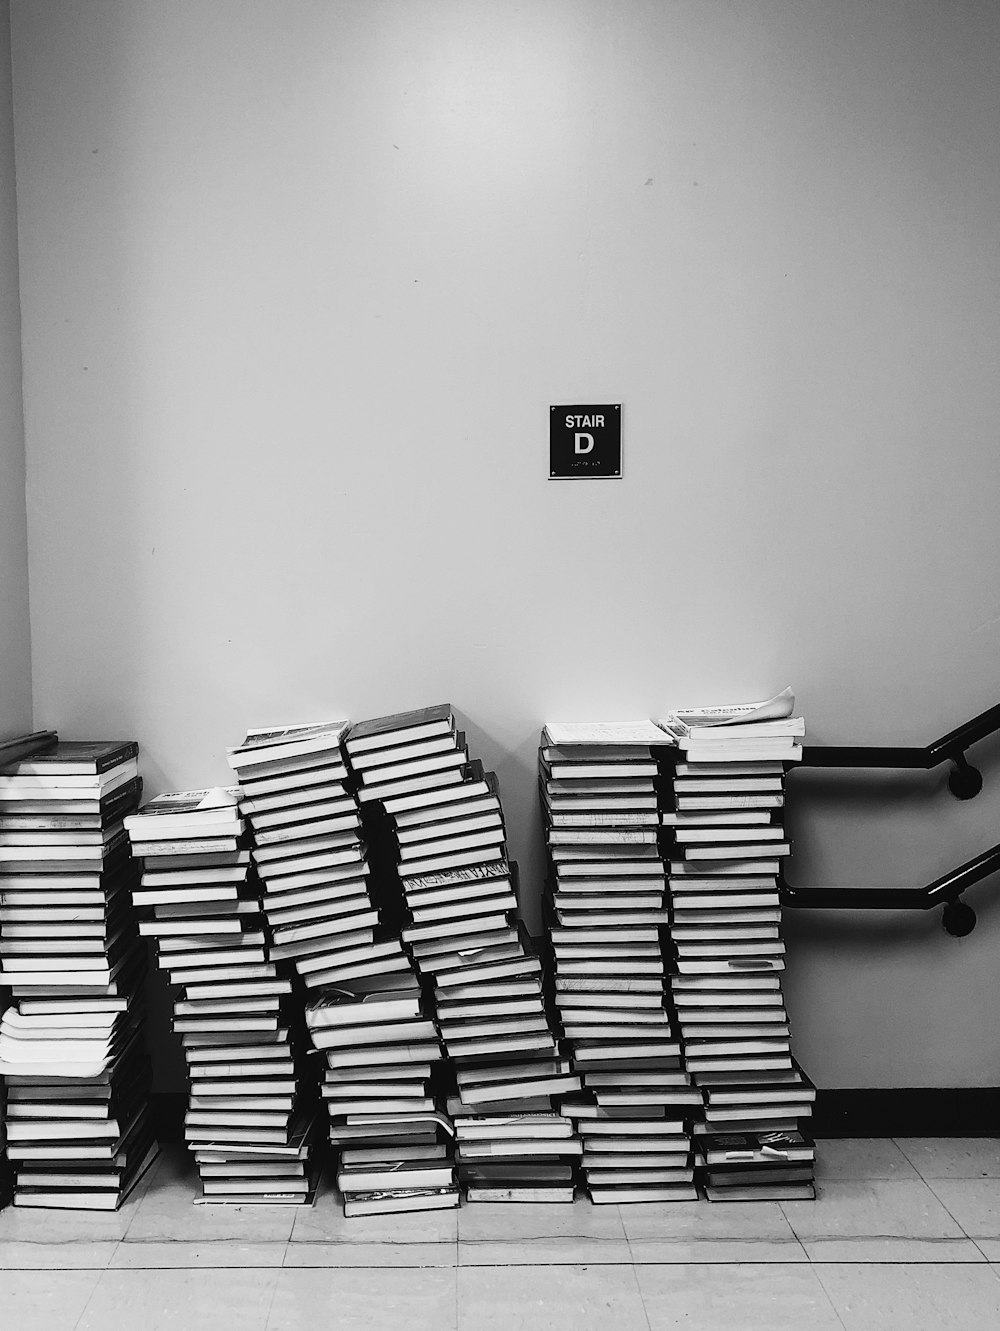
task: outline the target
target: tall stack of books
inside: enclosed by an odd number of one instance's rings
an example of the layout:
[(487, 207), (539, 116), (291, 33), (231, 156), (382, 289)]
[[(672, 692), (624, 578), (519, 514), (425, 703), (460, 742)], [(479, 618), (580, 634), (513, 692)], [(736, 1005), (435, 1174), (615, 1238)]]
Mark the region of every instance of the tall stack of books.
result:
[(666, 870), (658, 849), (657, 752), (665, 737), (652, 722), (548, 724), (543, 730), (540, 751), (540, 785), (550, 869), (546, 903), (553, 960), (554, 994), (575, 1068), (583, 1077), (583, 1094), (563, 1108), (574, 1117), (583, 1140), (583, 1168), (589, 1193), (595, 1204), (693, 1199), (690, 1116), (700, 1099), (685, 1069), (665, 987), (664, 941), (669, 921), (666, 898)]
[(804, 721), (792, 715), (795, 697), (787, 690), (766, 702), (672, 712), (660, 724), (677, 745), (672, 808), (662, 816), (674, 842), (670, 879), (678, 973), (671, 980), (688, 1066), (705, 1098), (704, 1118), (696, 1138), (700, 1177), (709, 1200), (812, 1198), (814, 1147), (807, 1130), (816, 1091), (791, 1056), (789, 1028), (780, 987), (784, 948), (780, 935), (779, 868), (790, 849), (782, 827), (785, 766), (801, 758)]
[(142, 988), (146, 962), (130, 907), (130, 890), (136, 878), (122, 819), (138, 804), (141, 788), (135, 742), (60, 742), (52, 732), (0, 747), (0, 964), (0, 986), (11, 989), (14, 1000), (0, 1023), (0, 1073), (7, 1079), (7, 1151), (15, 1171), (16, 1206), (116, 1209), (157, 1154), (148, 1109), (150, 1070), (144, 1042)]
[(507, 858), (503, 818), (495, 775), (471, 761), (450, 704), (360, 722), (349, 731), (346, 747), (382, 879), (396, 886), (403, 914), (402, 938), (423, 980), (433, 987), (438, 1024), (457, 1084), (446, 1105), (455, 1125), (459, 1177), (470, 1200), (573, 1199), (574, 1162), (581, 1146), (552, 1098), (581, 1085), (560, 1052), (543, 1000), (539, 960), (517, 919), (516, 866)]
[(271, 935), (271, 956), (295, 971), (311, 992), (304, 1014), (313, 1047), (323, 1055), (326, 1065), (321, 1091), (330, 1114), (330, 1141), (341, 1150), (337, 1179), (348, 1215), (457, 1205), (450, 1148), (441, 1140), (431, 1084), (441, 1053), (437, 1030), (426, 1012), (409, 957), (374, 899), (359, 810), (342, 751), (347, 721), (252, 731), (227, 756), (240, 781), (241, 807), (253, 827), (253, 856), (265, 887), (264, 908)]
[(314, 1142), (315, 1103), (305, 1071), (300, 1006), (288, 1003), (291, 985), (268, 955), (258, 885), (253, 872), (236, 788), (162, 793), (125, 821), (135, 855), (142, 860), (142, 875), (133, 897), (142, 917), (139, 932), (156, 940), (159, 965), (176, 988), (173, 1027), (182, 1043), (191, 1084), (184, 1134), (198, 1164), (204, 1202), (292, 1204), (310, 1201), (315, 1193)]

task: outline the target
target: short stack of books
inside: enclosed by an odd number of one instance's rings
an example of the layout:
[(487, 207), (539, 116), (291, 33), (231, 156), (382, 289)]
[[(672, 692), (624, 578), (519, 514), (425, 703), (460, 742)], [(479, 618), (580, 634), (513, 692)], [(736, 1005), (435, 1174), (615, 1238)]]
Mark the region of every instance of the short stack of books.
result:
[(583, 1094), (562, 1106), (574, 1118), (584, 1143), (582, 1163), (589, 1194), (595, 1203), (689, 1200), (694, 1197), (690, 1117), (701, 1101), (685, 1069), (665, 987), (664, 945), (669, 922), (665, 868), (658, 848), (657, 751), (664, 743), (664, 735), (652, 722), (548, 724), (543, 730), (540, 751), (540, 785), (550, 869), (546, 904), (553, 961), (554, 994), (575, 1070), (583, 1076)]
[(345, 744), (382, 876), (395, 882), (403, 910), (402, 938), (424, 981), (433, 984), (437, 1021), (458, 1085), (447, 1106), (456, 1116), (458, 1174), (470, 1200), (517, 1200), (536, 1197), (542, 1187), (547, 1199), (573, 1200), (574, 1159), (581, 1148), (551, 1098), (581, 1085), (559, 1052), (542, 994), (539, 961), (517, 919), (516, 867), (507, 859), (503, 818), (495, 775), (470, 761), (450, 704), (360, 722), (351, 728)]
[(812, 1167), (814, 1149), (806, 1130), (816, 1092), (791, 1055), (789, 1030), (780, 985), (784, 948), (780, 935), (779, 868), (790, 849), (782, 828), (785, 765), (801, 758), (804, 721), (792, 715), (795, 698), (789, 689), (766, 702), (672, 712), (660, 724), (677, 744), (672, 806), (662, 818), (673, 839), (670, 882), (678, 973), (671, 979), (687, 1065), (705, 1098), (704, 1123), (698, 1125), (696, 1143), (701, 1181), (710, 1200), (811, 1198), (814, 1194)]
[(429, 1017), (416, 974), (412, 972), (355, 979), (349, 989), (327, 990), (309, 1003), (305, 1016), (314, 1045), (327, 1063), (322, 1090), (331, 1119), (330, 1138), (340, 1151), (337, 1178), (347, 1216), (455, 1207), (459, 1202), (448, 1120), (441, 1114), (435, 1084), (442, 1055), (436, 1023)]
[(293, 1204), (311, 1201), (315, 1192), (314, 1144), (315, 1100), (305, 1066), (300, 1004), (289, 1004), (291, 985), (268, 956), (258, 885), (253, 870), (235, 788), (168, 793), (158, 796), (125, 821), (135, 855), (142, 861), (142, 877), (132, 896), (142, 917), (140, 932), (156, 940), (159, 965), (177, 988), (173, 1026), (183, 1046), (191, 1084), (184, 1134), (199, 1167), (203, 1202)]
[(129, 892), (135, 877), (122, 818), (138, 804), (141, 787), (135, 742), (59, 742), (54, 733), (45, 732), (0, 746), (0, 984), (11, 989), (14, 1000), (0, 1027), (0, 1070), (7, 1081), (7, 1151), (15, 1171), (16, 1206), (116, 1209), (156, 1156), (148, 1109), (150, 1070), (143, 1037), (142, 984), (146, 962), (130, 907)]

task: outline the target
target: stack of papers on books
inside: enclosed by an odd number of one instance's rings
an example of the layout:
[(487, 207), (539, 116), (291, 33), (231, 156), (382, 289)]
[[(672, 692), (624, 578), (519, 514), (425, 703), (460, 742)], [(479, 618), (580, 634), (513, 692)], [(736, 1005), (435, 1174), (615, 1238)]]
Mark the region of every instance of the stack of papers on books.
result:
[(315, 1094), (304, 1071), (304, 1033), (301, 1029), (301, 1004), (290, 1004), (291, 984), (270, 957), (264, 931), (259, 885), (253, 872), (237, 791), (230, 788), (171, 793), (158, 796), (125, 821), (135, 855), (142, 860), (142, 875), (133, 897), (142, 917), (140, 932), (156, 940), (159, 964), (176, 988), (173, 1027), (183, 1046), (191, 1086), (184, 1133), (198, 1163), (204, 1202), (292, 1204), (313, 1200), (316, 1174), (311, 1160), (316, 1116)]
[(540, 784), (550, 870), (546, 905), (554, 967), (554, 996), (575, 1071), (582, 1076), (583, 1093), (563, 1103), (583, 1140), (583, 1172), (594, 1203), (691, 1199), (694, 1195), (689, 1117), (701, 1101), (684, 1066), (665, 990), (664, 938), (669, 924), (665, 867), (658, 847), (657, 754), (666, 738), (652, 722), (548, 724), (543, 731), (539, 756)]
[(135, 742), (59, 742), (51, 731), (0, 746), (0, 925), (0, 987), (10, 987), (16, 1001), (0, 1026), (0, 1071), (8, 1081), (8, 1155), (15, 1168), (15, 1205), (110, 1210), (118, 1206), (156, 1154), (148, 1113), (149, 1066), (142, 1035), (144, 954), (130, 910), (129, 889), (135, 878), (122, 819), (138, 804), (141, 789)]
[(456, 1073), (457, 1091), (448, 1104), (461, 1120), (456, 1142), (459, 1176), (471, 1200), (511, 1200), (533, 1195), (537, 1185), (561, 1186), (561, 1197), (572, 1201), (574, 1143), (568, 1121), (559, 1137), (547, 1137), (541, 1150), (530, 1134), (511, 1131), (528, 1113), (556, 1114), (551, 1097), (580, 1085), (559, 1053), (542, 997), (539, 962), (517, 918), (516, 867), (507, 857), (504, 824), (496, 777), (470, 758), (450, 705), (445, 704), (359, 723), (351, 728), (345, 745), (355, 774), (370, 845), (379, 862), (383, 881), (395, 883), (403, 921), (402, 939), (421, 976), (434, 990), (437, 1018), (446, 1053)]
[[(781, 938), (778, 880), (782, 860), (791, 852), (782, 827), (785, 764), (800, 759), (804, 721), (792, 715), (795, 700), (789, 689), (765, 702), (673, 712), (659, 724), (678, 744), (671, 803), (662, 820), (673, 843), (670, 871), (676, 970), (671, 982), (688, 1067), (705, 1097), (704, 1121), (697, 1127), (696, 1144), (705, 1191), (711, 1200), (812, 1197), (811, 1156), (783, 1162), (779, 1142), (791, 1134), (799, 1144), (816, 1093), (791, 1055), (789, 1027), (780, 987), (785, 948)], [(750, 1140), (777, 1133), (774, 1141), (736, 1147), (731, 1161), (717, 1142), (746, 1133)]]

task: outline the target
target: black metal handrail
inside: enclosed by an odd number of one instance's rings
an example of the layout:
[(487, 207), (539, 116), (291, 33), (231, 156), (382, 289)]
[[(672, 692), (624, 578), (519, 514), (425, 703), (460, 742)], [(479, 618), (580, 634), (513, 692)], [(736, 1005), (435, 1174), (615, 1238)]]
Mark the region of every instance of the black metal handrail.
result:
[(1000, 871), (1000, 843), (940, 878), (921, 888), (797, 887), (782, 879), (779, 883), (782, 905), (795, 908), (834, 909), (913, 909), (928, 910), (940, 905), (944, 906), (943, 924), (947, 932), (956, 936), (967, 934), (975, 927), (976, 917), (972, 908), (960, 900), (962, 893), (978, 882)]
[(946, 761), (952, 761), (954, 769), (949, 776), (949, 789), (959, 800), (973, 798), (982, 789), (982, 774), (967, 762), (966, 750), (980, 740), (1000, 730), (1000, 703), (926, 746), (845, 746), (805, 745), (800, 766), (815, 768), (883, 768), (929, 770)]
[[(947, 932), (958, 937), (970, 933), (977, 921), (973, 909), (960, 899), (963, 892), (976, 883), (1000, 871), (1000, 845), (996, 846), (921, 888), (797, 887), (783, 877), (778, 881), (783, 905), (795, 908), (839, 909), (931, 909), (941, 904), (944, 908), (942, 922)], [(851, 746), (804, 746), (802, 760), (795, 768), (863, 768), (929, 770), (948, 760), (954, 765), (947, 782), (954, 797), (967, 801), (979, 793), (983, 784), (982, 773), (968, 763), (965, 751), (975, 743), (1000, 729), (1000, 705), (996, 705), (925, 747)]]

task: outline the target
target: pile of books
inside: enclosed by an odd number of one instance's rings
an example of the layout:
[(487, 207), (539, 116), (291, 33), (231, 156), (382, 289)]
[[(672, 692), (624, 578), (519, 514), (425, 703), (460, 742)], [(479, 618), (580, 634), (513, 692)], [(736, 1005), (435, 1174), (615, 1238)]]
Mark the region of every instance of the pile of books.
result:
[(135, 742), (59, 742), (54, 732), (45, 732), (0, 746), (0, 986), (11, 989), (14, 1000), (0, 1023), (0, 1072), (7, 1081), (7, 1150), (15, 1172), (14, 1203), (20, 1206), (115, 1210), (157, 1155), (148, 1109), (150, 1070), (143, 1037), (142, 985), (146, 957), (131, 913), (130, 890), (136, 879), (122, 820), (139, 802), (141, 787)]
[[(342, 750), (346, 721), (251, 731), (227, 756), (240, 781), (241, 807), (253, 827), (253, 857), (265, 886), (263, 901), (274, 960), (296, 972), (310, 992), (304, 1015), (312, 1045), (327, 1063), (321, 1090), (329, 1112), (329, 1140), (341, 1150), (338, 1177), (348, 1215), (455, 1205), (457, 1201), (449, 1146), (441, 1141), (430, 1086), (441, 1052), (434, 1021), (424, 1015), (419, 987), (398, 935), (375, 901), (359, 809)], [(380, 1174), (396, 1182), (368, 1186)]]
[(781, 938), (778, 879), (781, 861), (791, 851), (782, 828), (785, 765), (801, 758), (804, 721), (792, 715), (795, 698), (789, 689), (765, 702), (673, 712), (659, 723), (677, 744), (672, 806), (662, 817), (673, 839), (670, 879), (677, 970), (671, 982), (689, 1070), (705, 1097), (704, 1122), (698, 1125), (696, 1141), (700, 1177), (709, 1200), (811, 1198), (813, 1194), (814, 1147), (806, 1131), (816, 1091), (791, 1056), (789, 1027), (780, 987), (784, 948)]
[(156, 940), (159, 964), (175, 987), (173, 1030), (181, 1037), (190, 1083), (189, 1107), (185, 1117), (185, 1136), (196, 1157), (204, 1202), (290, 1204), (312, 1201), (315, 1191), (314, 1139), (315, 1101), (305, 1068), (301, 1004), (289, 1004), (291, 985), (268, 956), (258, 885), (253, 870), (235, 788), (161, 794), (125, 820), (134, 853), (142, 862), (141, 880), (132, 895), (142, 917), (139, 932)]
[(271, 958), (294, 969), (308, 988), (319, 991), (365, 976), (405, 972), (409, 967), (397, 937), (382, 937), (380, 914), (369, 896), (369, 874), (357, 803), (347, 783), (348, 773), (340, 746), (348, 727), (344, 720), (250, 732), (239, 747), (230, 750), (227, 757), (240, 782), (240, 807), (253, 828), (253, 858), (264, 887), (263, 906), (271, 934)]
[(547, 1199), (573, 1200), (574, 1160), (581, 1147), (552, 1098), (581, 1085), (560, 1053), (543, 999), (539, 960), (517, 918), (516, 867), (507, 857), (504, 825), (496, 778), (471, 760), (449, 704), (359, 722), (349, 732), (345, 747), (356, 779), (370, 847), (383, 881), (395, 884), (402, 916), (402, 939), (425, 985), (432, 986), (438, 1025), (456, 1082), (446, 1107), (455, 1120), (459, 1176), (470, 1200), (518, 1200), (536, 1197), (541, 1187)]
[(347, 1216), (455, 1207), (459, 1202), (451, 1142), (451, 1125), (440, 1111), (435, 1083), (442, 1055), (435, 1021), (429, 1017), (417, 977), (411, 970), (391, 976), (356, 977), (348, 989), (330, 990), (308, 1003), (306, 1017), (313, 1042), (327, 1062), (322, 1090), (331, 1118), (330, 1138), (339, 1149), (337, 1180)]
[(564, 1105), (583, 1139), (583, 1169), (590, 1198), (596, 1203), (689, 1200), (694, 1197), (690, 1117), (701, 1101), (684, 1066), (666, 992), (664, 947), (669, 921), (666, 897), (666, 870), (658, 849), (657, 754), (665, 736), (651, 721), (549, 724), (543, 729), (539, 756), (540, 786), (549, 862), (546, 904), (553, 961), (554, 995), (575, 1069), (582, 1075), (584, 1093)]

